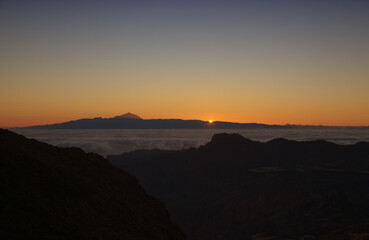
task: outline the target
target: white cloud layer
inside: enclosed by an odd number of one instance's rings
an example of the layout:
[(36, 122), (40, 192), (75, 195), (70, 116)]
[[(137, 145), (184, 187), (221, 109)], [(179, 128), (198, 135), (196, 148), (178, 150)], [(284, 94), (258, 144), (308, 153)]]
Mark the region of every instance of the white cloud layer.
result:
[(352, 144), (361, 141), (369, 141), (369, 128), (352, 128), (348, 127), (342, 128), (315, 128), (293, 129), (230, 129), (183, 130), (171, 129), (161, 130), (157, 129), (141, 130), (111, 129), (107, 130), (103, 129), (85, 130), (49, 130), (27, 129), (11, 129), (14, 131), (27, 137), (36, 139), (56, 146), (65, 147), (79, 147), (88, 152), (94, 152), (105, 156), (113, 154), (119, 154), (139, 149), (160, 149), (175, 150), (193, 147), (197, 147), (210, 141), (211, 137), (214, 133), (228, 132), (229, 133), (238, 133), (249, 139), (265, 142), (275, 138), (281, 137), (294, 140), (311, 140), (322, 139), (341, 144)]

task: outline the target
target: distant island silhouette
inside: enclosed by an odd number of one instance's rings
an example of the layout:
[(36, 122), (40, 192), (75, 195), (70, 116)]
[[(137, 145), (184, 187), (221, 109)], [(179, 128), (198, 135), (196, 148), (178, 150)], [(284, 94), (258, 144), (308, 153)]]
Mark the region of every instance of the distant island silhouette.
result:
[(116, 119), (141, 119), (142, 121), (142, 118), (137, 115), (133, 114), (129, 112), (127, 113), (119, 116), (113, 117)]
[[(307, 127), (304, 125), (292, 125), (288, 124), (284, 125), (273, 125), (258, 123), (243, 123), (220, 121), (185, 120), (179, 119), (144, 119), (132, 113), (128, 112), (128, 113), (110, 118), (100, 118), (102, 117), (82, 119), (59, 123), (44, 125), (40, 125), (25, 127), (32, 129), (230, 129), (253, 128), (288, 128)], [(307, 126), (310, 127), (328, 127), (326, 126)]]

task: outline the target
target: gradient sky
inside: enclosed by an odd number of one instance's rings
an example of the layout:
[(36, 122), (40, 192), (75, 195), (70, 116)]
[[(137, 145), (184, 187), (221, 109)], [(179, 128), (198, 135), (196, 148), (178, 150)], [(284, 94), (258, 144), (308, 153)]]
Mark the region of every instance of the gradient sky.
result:
[(252, 122), (279, 124), (369, 125), (369, 1), (312, 0), (268, 1), (227, 0), (139, 1), (77, 1), (36, 1), (0, 0), (0, 127), (24, 126), (60, 122), (81, 118), (110, 117), (130, 111), (144, 118), (172, 118)]

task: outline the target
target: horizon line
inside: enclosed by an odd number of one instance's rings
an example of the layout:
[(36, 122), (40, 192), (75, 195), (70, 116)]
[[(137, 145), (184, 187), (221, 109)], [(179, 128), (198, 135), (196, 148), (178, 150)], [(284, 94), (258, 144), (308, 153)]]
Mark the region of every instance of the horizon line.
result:
[[(226, 123), (245, 124), (256, 124), (274, 126), (296, 126), (317, 127), (356, 127), (361, 128), (359, 127), (365, 128), (369, 127), (369, 125), (336, 125), (314, 124), (308, 124), (286, 123), (282, 124), (274, 123), (252, 122), (243, 122), (231, 121), (215, 120), (211, 120), (214, 121), (210, 124), (214, 124), (218, 122)], [(104, 117), (82, 118), (76, 119), (60, 122), (48, 123), (44, 124), (40, 124), (21, 126), (0, 126), (0, 128), (6, 129), (19, 128), (23, 128), (49, 125), (60, 124), (68, 122), (76, 121), (84, 119), (99, 119), (97, 118), (106, 119), (111, 119), (115, 117), (117, 116), (112, 117)], [(134, 119), (126, 118), (126, 120), (147, 120), (145, 121), (154, 120), (175, 120), (192, 121), (196, 121), (209, 122), (210, 118), (209, 120), (194, 119), (190, 118), (191, 119), (171, 118), (155, 118), (143, 119), (145, 118), (138, 119)]]

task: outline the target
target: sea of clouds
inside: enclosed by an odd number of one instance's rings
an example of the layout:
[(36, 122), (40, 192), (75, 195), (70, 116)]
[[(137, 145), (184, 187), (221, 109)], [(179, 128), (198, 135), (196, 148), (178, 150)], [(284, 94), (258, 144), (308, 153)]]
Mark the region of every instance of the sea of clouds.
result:
[(238, 133), (247, 138), (258, 141), (265, 142), (275, 138), (284, 138), (294, 140), (311, 140), (322, 139), (341, 144), (353, 144), (362, 141), (369, 141), (369, 128), (335, 127), (327, 128), (313, 128), (279, 129), (189, 129), (167, 129), (163, 130), (159, 129), (109, 129), (77, 130), (73, 129), (63, 130), (20, 129), (10, 129), (13, 131), (28, 137), (57, 146), (64, 147), (79, 147), (88, 152), (94, 152), (104, 156), (118, 154), (139, 149), (160, 149), (173, 150), (184, 149), (192, 147), (197, 147), (210, 141), (213, 134), (225, 132), (230, 133)]

